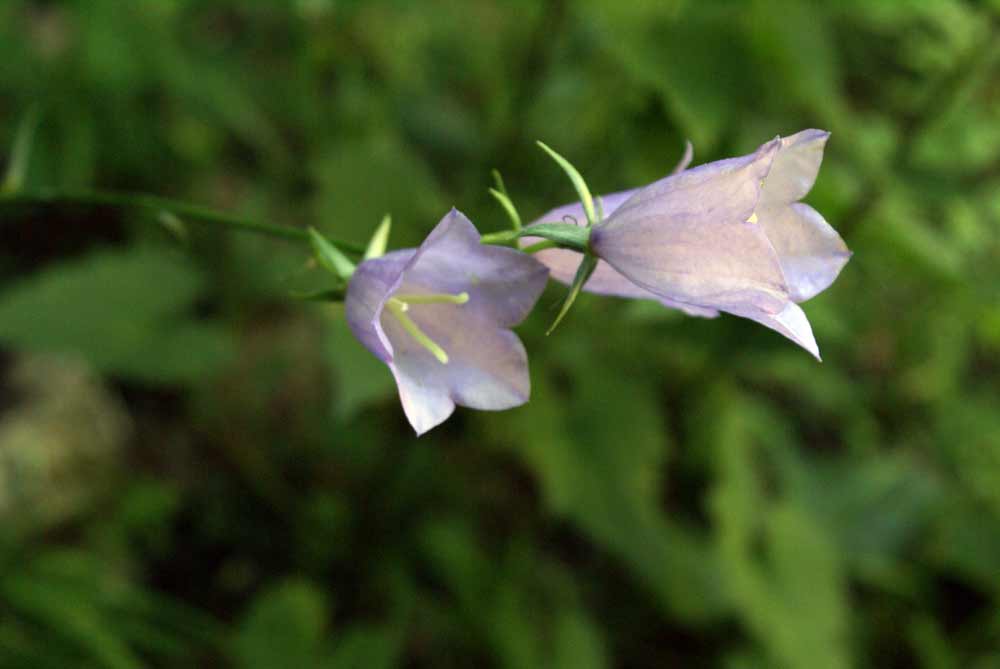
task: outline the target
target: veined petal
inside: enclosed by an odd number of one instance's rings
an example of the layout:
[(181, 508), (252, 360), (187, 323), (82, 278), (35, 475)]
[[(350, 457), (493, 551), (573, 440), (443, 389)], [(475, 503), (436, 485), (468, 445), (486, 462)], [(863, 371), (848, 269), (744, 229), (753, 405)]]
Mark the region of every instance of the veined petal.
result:
[(646, 230), (640, 230), (630, 235), (598, 236), (591, 241), (596, 253), (633, 282), (662, 297), (684, 303), (725, 310), (729, 307), (748, 303), (770, 312), (779, 312), (787, 298), (787, 290), (777, 255), (761, 228), (749, 223), (718, 223), (684, 219), (662, 227), (655, 235)]
[(790, 205), (771, 205), (759, 207), (757, 211), (758, 220), (776, 251), (788, 286), (790, 296), (796, 303), (808, 300), (824, 290), (834, 281), (852, 254), (840, 236), (814, 208), (802, 203), (794, 203)]
[(643, 218), (652, 213), (658, 219), (684, 217), (727, 222), (742, 222), (750, 217), (759, 200), (763, 183), (781, 143), (780, 137), (757, 148), (757, 152), (745, 156), (712, 162), (664, 178), (638, 190), (599, 226), (605, 231), (614, 230), (637, 218)]
[(781, 139), (781, 147), (774, 159), (761, 196), (761, 206), (792, 203), (800, 200), (810, 191), (817, 177), (823, 157), (824, 149), (830, 133), (822, 130), (809, 129)]
[[(681, 310), (689, 315), (710, 318), (718, 316), (717, 310), (700, 306), (685, 304), (659, 296), (639, 286), (621, 274), (606, 262), (600, 259), (593, 274), (584, 286), (584, 290), (590, 293), (627, 298), (655, 300), (667, 307)], [(571, 284), (582, 258), (580, 254), (570, 249), (545, 249), (533, 255), (549, 268), (551, 278), (567, 285)]]
[(736, 307), (724, 310), (729, 313), (753, 320), (780, 333), (806, 350), (819, 360), (821, 359), (816, 341), (806, 315), (798, 305), (789, 301), (778, 313), (771, 313), (750, 307)]

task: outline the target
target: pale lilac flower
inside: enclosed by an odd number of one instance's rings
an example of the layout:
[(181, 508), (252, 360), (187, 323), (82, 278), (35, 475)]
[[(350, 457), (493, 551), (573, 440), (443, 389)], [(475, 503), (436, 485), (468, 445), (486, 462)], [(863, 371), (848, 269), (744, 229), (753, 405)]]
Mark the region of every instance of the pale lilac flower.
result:
[[(818, 348), (805, 315), (797, 305), (821, 292), (831, 284), (851, 255), (841, 238), (814, 209), (797, 201), (809, 192), (816, 178), (829, 132), (807, 129), (792, 136), (767, 142), (751, 155), (719, 161), (674, 174), (645, 187), (603, 197), (605, 219), (593, 227), (590, 247), (604, 262), (584, 288), (593, 292), (659, 300), (666, 305), (708, 317), (722, 311), (757, 321), (794, 341), (819, 358)], [(580, 258), (571, 251), (547, 250), (536, 254), (557, 280), (570, 281)], [(573, 205), (553, 210), (539, 220), (551, 221), (560, 216), (582, 217), (582, 207)]]
[(538, 260), (512, 249), (480, 244), (480, 234), (464, 215), (453, 209), (434, 229), (419, 248), (401, 250), (360, 263), (349, 283), (345, 302), (348, 322), (357, 339), (392, 370), (406, 417), (419, 435), (448, 419), (457, 404), (475, 409), (502, 410), (526, 403), (531, 392), (525, 349), (511, 329), (525, 319), (546, 285), (548, 270)]

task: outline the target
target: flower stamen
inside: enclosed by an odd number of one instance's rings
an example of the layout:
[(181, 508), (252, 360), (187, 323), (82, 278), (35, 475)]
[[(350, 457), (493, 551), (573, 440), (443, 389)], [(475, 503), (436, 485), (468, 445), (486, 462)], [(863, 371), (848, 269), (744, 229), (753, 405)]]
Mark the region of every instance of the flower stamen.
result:
[(451, 304), (462, 305), (469, 301), (469, 296), (467, 292), (456, 294), (431, 294), (395, 295), (386, 302), (386, 307), (398, 321), (407, 333), (419, 344), (429, 351), (441, 364), (447, 364), (449, 360), (447, 353), (417, 325), (407, 313), (411, 304)]

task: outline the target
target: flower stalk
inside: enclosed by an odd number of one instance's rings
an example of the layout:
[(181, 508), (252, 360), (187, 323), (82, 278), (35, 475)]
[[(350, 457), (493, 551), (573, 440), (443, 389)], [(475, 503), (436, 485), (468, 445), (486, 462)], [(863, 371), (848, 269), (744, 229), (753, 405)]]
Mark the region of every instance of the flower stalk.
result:
[[(256, 234), (303, 244), (309, 244), (310, 236), (307, 230), (289, 226), (260, 222), (224, 213), (204, 207), (156, 196), (108, 191), (87, 191), (68, 193), (22, 192), (0, 196), (0, 212), (4, 211), (56, 207), (86, 208), (109, 207), (150, 215), (154, 220), (165, 211), (184, 221), (219, 227), (230, 231)], [(345, 253), (360, 256), (366, 250), (357, 244), (335, 239), (327, 239)]]

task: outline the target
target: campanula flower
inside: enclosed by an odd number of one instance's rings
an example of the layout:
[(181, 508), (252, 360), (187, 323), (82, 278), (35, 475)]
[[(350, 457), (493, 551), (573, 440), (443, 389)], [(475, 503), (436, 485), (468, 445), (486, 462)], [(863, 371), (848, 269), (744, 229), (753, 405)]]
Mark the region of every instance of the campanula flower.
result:
[(530, 389), (526, 352), (518, 337), (509, 329), (524, 320), (545, 287), (549, 270), (532, 257), (509, 248), (482, 245), (476, 227), (462, 214), (453, 208), (418, 248), (397, 251), (361, 262), (349, 282), (345, 302), (348, 324), (357, 339), (392, 370), (406, 417), (419, 435), (448, 419), (457, 404), (480, 410), (500, 410), (519, 406), (528, 400)]
[[(818, 294), (831, 284), (851, 255), (843, 241), (816, 210), (798, 201), (809, 192), (816, 178), (829, 132), (806, 130), (786, 138), (776, 138), (749, 155), (711, 163), (673, 174), (642, 188), (602, 197), (604, 219), (594, 226), (589, 245), (602, 261), (585, 287), (588, 291), (638, 298), (654, 299), (696, 315), (712, 316), (721, 311), (758, 321), (796, 342), (818, 358), (818, 349), (806, 316), (797, 304)], [(558, 280), (569, 281), (580, 257), (572, 252), (555, 248), (536, 254)], [(568, 215), (580, 220), (583, 212), (579, 204), (553, 210), (539, 220), (552, 221)]]

